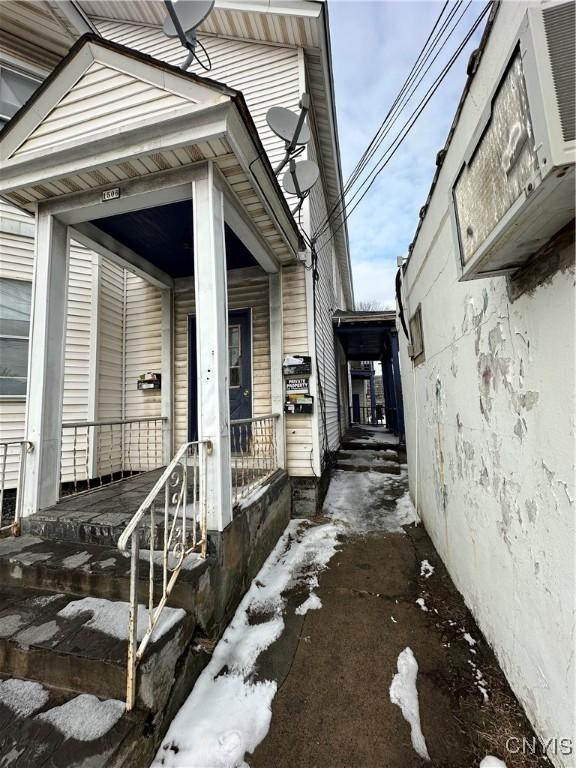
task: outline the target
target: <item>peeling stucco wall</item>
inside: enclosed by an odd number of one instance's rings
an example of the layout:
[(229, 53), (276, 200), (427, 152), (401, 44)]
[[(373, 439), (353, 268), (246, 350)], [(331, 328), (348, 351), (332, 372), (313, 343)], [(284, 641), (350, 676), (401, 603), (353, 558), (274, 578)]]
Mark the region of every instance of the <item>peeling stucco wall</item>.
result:
[[(448, 211), (449, 191), (484, 106), (527, 5), (503, 3), (442, 169), (404, 277), (404, 301), (410, 314), (421, 303), (426, 361), (413, 369), (403, 331), (399, 331), (411, 494), (425, 525), (454, 580), (499, 659), (503, 669), (540, 737), (574, 738), (574, 700), (575, 506), (574, 474), (575, 308), (574, 238), (563, 239), (549, 256), (559, 268), (523, 294), (511, 296), (504, 276), (464, 283), (457, 282), (456, 245)], [(568, 766), (572, 757), (549, 755), (557, 766)]]

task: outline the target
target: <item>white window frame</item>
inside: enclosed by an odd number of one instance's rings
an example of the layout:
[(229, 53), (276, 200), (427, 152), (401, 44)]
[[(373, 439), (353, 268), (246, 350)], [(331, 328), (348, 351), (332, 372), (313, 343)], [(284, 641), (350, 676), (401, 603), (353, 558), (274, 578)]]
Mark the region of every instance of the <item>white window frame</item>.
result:
[[(26, 385), (26, 391), (22, 394), (4, 394), (0, 393), (0, 401), (25, 401), (27, 396), (29, 373), (29, 361), (27, 357), (27, 368), (25, 377), (9, 377), (0, 375), (0, 379), (25, 379)], [(12, 334), (4, 334), (0, 332), (0, 339), (7, 339), (24, 340), (28, 342), (28, 351), (29, 353), (30, 331), (30, 325), (28, 335), (23, 336)], [(5, 276), (0, 276), (0, 283), (5, 280), (6, 281), (30, 284), (31, 292), (31, 304), (32, 302), (32, 282), (30, 279), (9, 277)], [(32, 307), (30, 305), (29, 322), (30, 322)]]

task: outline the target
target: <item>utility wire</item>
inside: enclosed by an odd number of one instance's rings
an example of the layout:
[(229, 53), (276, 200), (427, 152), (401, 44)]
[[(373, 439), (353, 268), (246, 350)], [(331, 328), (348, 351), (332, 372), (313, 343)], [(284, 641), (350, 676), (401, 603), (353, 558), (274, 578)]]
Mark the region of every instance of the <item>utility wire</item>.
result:
[[(454, 8), (445, 20), (424, 57), (419, 56), (399, 95), (390, 109), (387, 117), (371, 143), (373, 147), (358, 173), (354, 172), (341, 195), (332, 208), (331, 212), (319, 226), (315, 234), (319, 236), (329, 227), (336, 214), (341, 215), (345, 210), (345, 202), (349, 204), (357, 194), (356, 192), (350, 200), (344, 201), (346, 196), (358, 178), (361, 172), (367, 165), (392, 129), (399, 118), (403, 110), (426, 77), (426, 72), (415, 83), (415, 79), (428, 62), (428, 70), (433, 65), (455, 31), (471, 4), (472, 0), (469, 1), (453, 24), (451, 29), (448, 29), (457, 12), (463, 4), (462, 0), (453, 4)], [(448, 30), (447, 35), (433, 58), (429, 60), (443, 33)], [(441, 12), (433, 29), (437, 26), (443, 12)], [(382, 132), (381, 130), (388, 120), (388, 124)], [(405, 95), (400, 99), (403, 90)], [(405, 92), (408, 85), (409, 93)]]
[(450, 20), (457, 9), (459, 2), (454, 3), (454, 9), (450, 13), (448, 18), (444, 23), (432, 42), (430, 49), (426, 54), (427, 47), (430, 42), (439, 23), (450, 1), (446, 1), (433, 27), (408, 75), (402, 87), (391, 106), (367, 149), (357, 164), (346, 183), (345, 192), (348, 190), (365, 166), (376, 149), (375, 145), (388, 120), (393, 116), (399, 102), (403, 99), (404, 95), (413, 82), (415, 77), (418, 75), (434, 48), (446, 25)]
[[(351, 210), (347, 212), (329, 239), (322, 244), (322, 250), (330, 242), (350, 217), (356, 208), (368, 192), (381, 172), (387, 165), (397, 151), (435, 93), (445, 78), (447, 74), (473, 35), (492, 4), (492, 0), (489, 1), (483, 9), (458, 47), (409, 118), (404, 124), (388, 148), (383, 153), (378, 163), (351, 198), (351, 202), (359, 194), (362, 189), (368, 185)], [(316, 242), (319, 236), (324, 232), (325, 228), (313, 236), (312, 241)]]
[[(380, 126), (352, 172), (341, 194), (319, 227), (329, 220), (350, 188), (364, 166), (367, 156), (371, 155), (372, 149), (378, 140), (379, 135), (388, 121), (392, 116), (397, 105), (411, 83), (412, 78), (420, 64), (423, 56), (425, 56), (427, 47), (435, 32), (450, 1), (446, 0), (435, 22), (433, 27), (417, 57), (400, 91), (393, 102)], [(445, 25), (443, 25), (439, 33), (440, 34)], [(438, 38), (435, 37), (433, 43)]]

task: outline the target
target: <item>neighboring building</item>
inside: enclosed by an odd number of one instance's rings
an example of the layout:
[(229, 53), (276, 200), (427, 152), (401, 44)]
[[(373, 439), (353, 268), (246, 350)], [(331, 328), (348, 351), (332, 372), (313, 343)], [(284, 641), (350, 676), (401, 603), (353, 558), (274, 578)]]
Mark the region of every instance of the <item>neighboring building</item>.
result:
[(426, 528), (541, 739), (572, 739), (572, 758), (564, 747), (547, 751), (556, 766), (573, 765), (575, 699), (574, 695), (575, 501), (574, 479), (575, 303), (574, 252), (574, 2), (500, 3), (493, 9), (479, 51), (471, 58), (468, 81), (445, 148), (438, 155), (438, 169), (402, 274), (401, 300), (411, 339), (399, 329), (406, 418), (406, 439), (411, 493)]

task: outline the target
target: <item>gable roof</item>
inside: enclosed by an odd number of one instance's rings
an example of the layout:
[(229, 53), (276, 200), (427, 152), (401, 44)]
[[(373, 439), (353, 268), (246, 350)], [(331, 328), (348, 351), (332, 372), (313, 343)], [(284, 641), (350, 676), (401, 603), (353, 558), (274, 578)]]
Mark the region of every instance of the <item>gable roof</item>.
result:
[[(256, 128), (241, 93), (221, 83), (188, 72), (93, 34), (87, 34), (80, 39), (26, 104), (0, 132), (0, 158), (3, 168), (2, 194), (11, 202), (30, 208), (40, 201), (101, 186), (111, 186), (123, 180), (184, 166), (203, 160), (214, 160), (238, 197), (281, 261), (291, 258), (301, 246), (299, 232), (263, 148)], [(249, 165), (255, 157), (260, 159), (257, 179)]]

